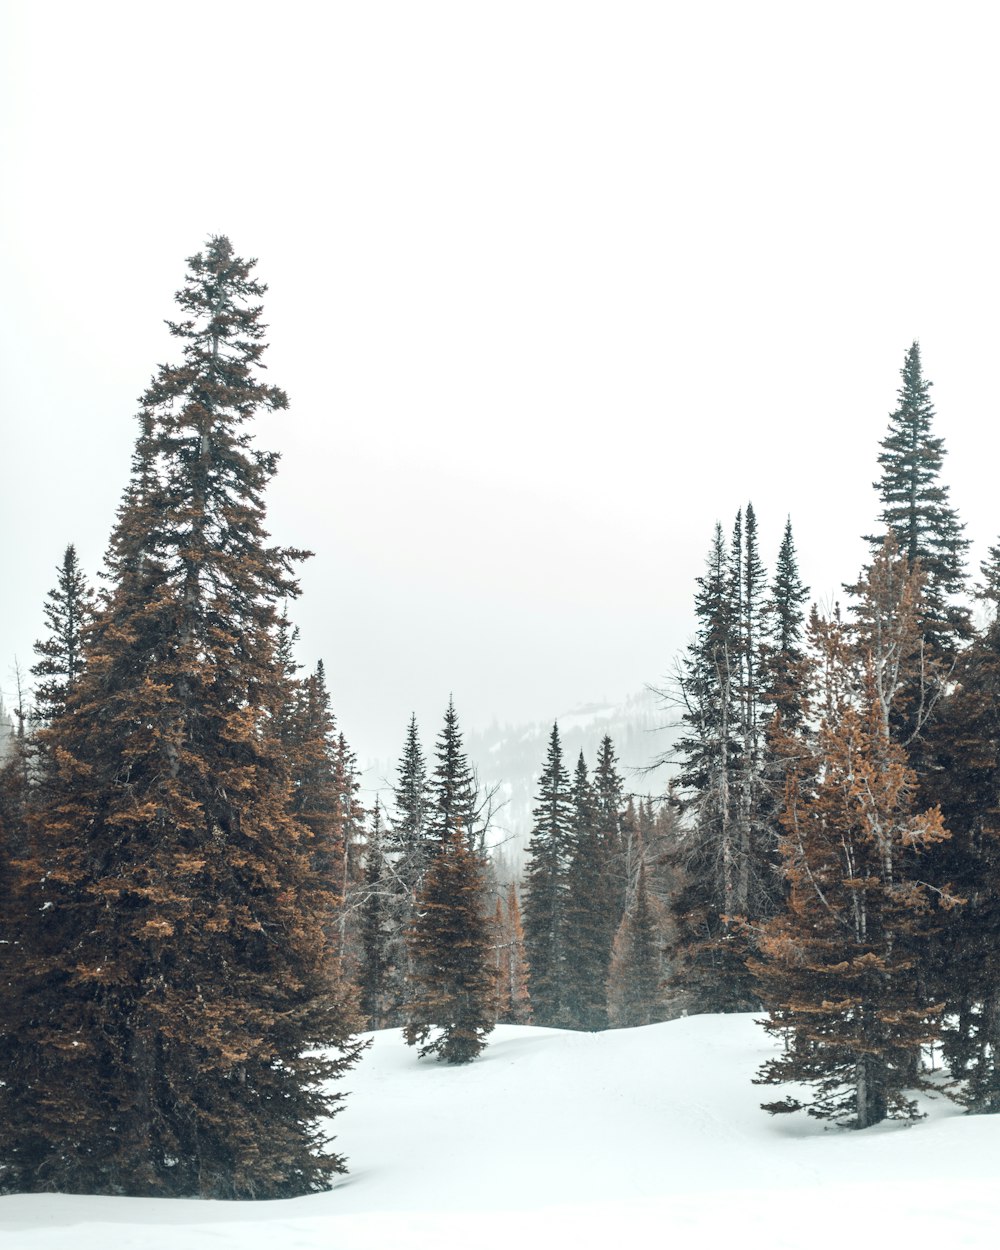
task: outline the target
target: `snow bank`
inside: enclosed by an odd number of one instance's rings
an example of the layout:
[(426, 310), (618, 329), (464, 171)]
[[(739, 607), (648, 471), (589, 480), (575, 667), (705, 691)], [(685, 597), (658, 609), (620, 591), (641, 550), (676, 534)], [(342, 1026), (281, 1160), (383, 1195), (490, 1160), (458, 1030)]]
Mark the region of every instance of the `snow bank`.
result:
[(0, 1198), (0, 1245), (21, 1250), (238, 1250), (556, 1250), (614, 1246), (626, 1237), (652, 1237), (668, 1248), (686, 1233), (707, 1247), (738, 1242), (741, 1250), (864, 1248), (899, 1243), (994, 1247), (1000, 1230), (1000, 1117), (965, 1117), (942, 1096), (922, 1100), (929, 1118), (916, 1126), (884, 1125), (860, 1134), (828, 1129), (803, 1115), (769, 1118), (757, 1105), (775, 1094), (750, 1082), (771, 1043), (749, 1016), (703, 1017), (595, 1035), (503, 1025), (475, 1064), (455, 1069), (416, 1059), (395, 1031), (383, 1031), (344, 1085), (353, 1092), (334, 1126), (352, 1171), (330, 1193), (275, 1203), (223, 1203), (30, 1195)]

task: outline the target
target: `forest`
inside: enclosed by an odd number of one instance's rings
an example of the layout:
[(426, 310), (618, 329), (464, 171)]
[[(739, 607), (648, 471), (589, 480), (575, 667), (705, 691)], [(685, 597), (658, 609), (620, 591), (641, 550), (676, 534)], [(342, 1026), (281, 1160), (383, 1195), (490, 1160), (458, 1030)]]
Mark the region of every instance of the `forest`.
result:
[(769, 576), (752, 502), (740, 502), (731, 527), (716, 526), (694, 594), (692, 638), (662, 695), (680, 724), (666, 793), (640, 794), (625, 778), (607, 735), (592, 759), (565, 760), (556, 722), (540, 770), (525, 869), (517, 875), (491, 835), (496, 793), (480, 785), (449, 693), (431, 749), (414, 716), (401, 715), (401, 751), (389, 803), (362, 804), (355, 755), (334, 713), (323, 663), (305, 673), (296, 660), (296, 569), (310, 552), (270, 544), (265, 496), (278, 461), (254, 442), (253, 418), (289, 406), (285, 392), (263, 379), (265, 288), (223, 235), (188, 260), (172, 332), (179, 359), (158, 369), (141, 400), (131, 467), (96, 590), (68, 544), (41, 612), (45, 627), (12, 714), (0, 781), (0, 1191), (267, 1200), (326, 1190), (347, 1165), (326, 1130), (371, 1031), (396, 1028), (421, 1058), (460, 1066), (476, 1060), (498, 1023), (589, 1032), (630, 1028), (695, 1014), (756, 1012), (779, 1044), (755, 1080), (795, 1089), (761, 1104), (773, 1116), (801, 1112), (853, 1130), (921, 1116), (915, 1094), (928, 1086), (927, 1056), (943, 1056), (953, 1097), (972, 1114), (1000, 1111), (1000, 619), (1000, 545), (972, 578), (965, 565), (969, 543), (944, 479), (945, 456), (918, 342), (905, 350), (898, 396), (878, 456), (868, 563), (845, 573), (842, 604), (823, 612), (809, 601), (790, 518)]

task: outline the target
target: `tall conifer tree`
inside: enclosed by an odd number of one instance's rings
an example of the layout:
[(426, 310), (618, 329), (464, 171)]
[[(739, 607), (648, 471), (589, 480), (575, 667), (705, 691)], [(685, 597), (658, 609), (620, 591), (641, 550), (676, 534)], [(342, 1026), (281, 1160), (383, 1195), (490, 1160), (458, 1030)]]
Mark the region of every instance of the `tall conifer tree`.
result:
[(935, 657), (953, 658), (959, 643), (968, 637), (971, 629), (968, 608), (954, 600), (963, 591), (965, 578), (964, 561), (969, 542), (963, 535), (964, 527), (949, 500), (949, 490), (940, 480), (945, 451), (943, 439), (932, 434), (934, 410), (929, 394), (931, 383), (923, 377), (919, 344), (915, 341), (907, 351), (902, 369), (897, 408), (890, 414), (888, 431), (882, 442), (878, 460), (883, 473), (875, 486), (882, 503), (881, 532), (868, 537), (876, 554), (888, 533), (892, 535), (911, 570), (918, 560), (926, 578), (925, 601), (925, 632)]
[(443, 726), (436, 745), (436, 763), (431, 782), (432, 799), (428, 829), (434, 849), (448, 842), (451, 831), (461, 824), (470, 849), (482, 850), (482, 831), (479, 826), (478, 795), (474, 774), (464, 750), (461, 732), (453, 700), (449, 699)]
[(30, 953), (18, 970), (16, 1017), (2, 1026), (17, 1039), (17, 1058), (0, 1087), (6, 1186), (76, 1191), (237, 1198), (290, 1196), (326, 1187), (344, 1161), (327, 1150), (323, 1122), (339, 1101), (324, 1084), (354, 1062), (353, 1020), (323, 928), (335, 894), (317, 883), (309, 829), (289, 812), (294, 766), (276, 730), (289, 700), (287, 674), (276, 653), (277, 603), (297, 591), (291, 571), (298, 552), (269, 546), (264, 528), (264, 493), (278, 458), (253, 447), (248, 425), (257, 412), (286, 408), (284, 392), (258, 379), (264, 336), (259, 299), (265, 290), (223, 236), (192, 258), (178, 299), (183, 319), (169, 326), (184, 351), (181, 365), (162, 366), (143, 397), (133, 468), (108, 553), (110, 591), (89, 635), (85, 667), (41, 741), (59, 763), (58, 777), (37, 816), (17, 899), (20, 915), (33, 917)]
[(35, 643), (34, 650), (39, 658), (30, 671), (39, 680), (34, 691), (35, 712), (38, 722), (48, 723), (62, 711), (69, 691), (81, 674), (84, 660), (84, 633), (93, 616), (93, 594), (80, 568), (74, 545), (66, 547), (58, 572), (57, 584), (46, 599), (44, 610), (48, 632), (44, 638)]
[(819, 726), (814, 744), (806, 744), (788, 785), (782, 852), (789, 889), (787, 909), (764, 924), (757, 935), (760, 956), (750, 961), (771, 1017), (764, 1027), (784, 1040), (783, 1052), (765, 1064), (758, 1079), (763, 1083), (803, 1082), (813, 1090), (809, 1101), (791, 1097), (765, 1106), (771, 1113), (807, 1108), (812, 1115), (864, 1128), (887, 1118), (914, 1118), (918, 1110), (906, 1091), (922, 1083), (911, 1061), (914, 1051), (937, 1035), (941, 1006), (927, 1003), (915, 990), (917, 960), (934, 922), (931, 900), (947, 896), (928, 884), (921, 855), (947, 837), (939, 811), (913, 812), (914, 776), (900, 747), (891, 739), (876, 688), (875, 665), (870, 650), (850, 646), (842, 625), (815, 617), (812, 631), (817, 647), (813, 680)]
[(924, 788), (931, 799), (938, 801), (953, 838), (937, 847), (933, 867), (938, 878), (950, 880), (966, 904), (954, 912), (935, 944), (931, 983), (938, 997), (946, 1000), (943, 1049), (953, 1075), (963, 1083), (958, 1097), (975, 1113), (1000, 1113), (1000, 565), (995, 546), (982, 566), (984, 581), (979, 594), (991, 604), (991, 618), (983, 631), (959, 657), (953, 676), (953, 684), (928, 739), (932, 763)]
[(405, 1007), (404, 1037), (408, 1045), (418, 1045), (420, 1055), (435, 1054), (449, 1063), (463, 1063), (472, 1060), (486, 1044), (485, 1039), (495, 1024), (495, 965), (491, 918), (486, 913), (484, 858), (478, 848), (482, 836), (469, 836), (467, 823), (477, 819), (477, 799), (474, 778), (465, 753), (454, 702), (450, 698), (436, 752), (429, 826), (433, 839), (430, 860), (417, 894), (407, 934), (409, 1000)]
[(567, 889), (566, 878), (569, 856), (572, 810), (568, 775), (563, 764), (558, 724), (554, 723), (550, 736), (545, 765), (539, 780), (533, 826), (527, 849), (529, 858), (525, 874), (524, 925), (527, 956), (530, 970), (530, 993), (535, 1023), (558, 1027), (564, 1023), (565, 934)]

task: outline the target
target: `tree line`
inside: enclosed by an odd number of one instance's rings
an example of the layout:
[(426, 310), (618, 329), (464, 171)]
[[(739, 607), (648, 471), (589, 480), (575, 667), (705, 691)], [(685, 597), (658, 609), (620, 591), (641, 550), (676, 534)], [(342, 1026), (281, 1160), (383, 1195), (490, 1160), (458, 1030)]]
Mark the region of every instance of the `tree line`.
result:
[(262, 381), (262, 285), (222, 235), (190, 259), (172, 331), (182, 360), (160, 367), (141, 399), (132, 465), (106, 555), (103, 591), (92, 591), (69, 545), (44, 608), (46, 634), (36, 645), (34, 704), (20, 698), (13, 746), (0, 771), (0, 1189), (275, 1198), (324, 1188), (345, 1166), (325, 1128), (341, 1099), (332, 1082), (360, 1058), (363, 1030), (398, 1026), (419, 1054), (461, 1064), (477, 1056), (498, 1021), (590, 1030), (648, 1024), (686, 1011), (763, 1010), (784, 1048), (758, 1075), (762, 1083), (803, 1082), (815, 1095), (765, 1104), (866, 1126), (888, 1116), (914, 1117), (922, 1047), (939, 1040), (971, 1110), (1000, 1106), (996, 972), (1000, 683), (1000, 548), (991, 549), (979, 590), (992, 619), (977, 632), (965, 599), (963, 530), (940, 479), (944, 451), (914, 343), (880, 456), (882, 509), (868, 564), (845, 590), (847, 613), (808, 611), (790, 521), (770, 581), (761, 561), (754, 507), (739, 510), (729, 539), (717, 525), (695, 599), (696, 634), (676, 670), (682, 724), (676, 785), (657, 799), (627, 793), (610, 737), (569, 773), (555, 724), (541, 770), (523, 880), (501, 880), (489, 836), (492, 796), (478, 785), (451, 701), (428, 766), (415, 717), (409, 722), (389, 808), (362, 805), (356, 760), (332, 712), (323, 663), (304, 676), (295, 659), (295, 566), (310, 553), (270, 545), (264, 497), (278, 459), (254, 445), (252, 419), (288, 407), (284, 391)]
[(920, 1050), (940, 1044), (962, 1101), (974, 1112), (1000, 1108), (1000, 1013), (997, 1008), (998, 694), (999, 548), (991, 548), (975, 593), (989, 608), (985, 627), (974, 628), (964, 567), (968, 541), (941, 477), (945, 445), (933, 431), (934, 412), (917, 342), (906, 352), (898, 397), (879, 455), (879, 525), (868, 540), (871, 559), (845, 591), (845, 606), (824, 614), (807, 603), (789, 523), (769, 586), (759, 559), (753, 507), (740, 511), (729, 544), (717, 527), (696, 599), (697, 632), (677, 670), (683, 729), (677, 757), (685, 821), (674, 852), (679, 882), (672, 904), (677, 930), (669, 979), (681, 1007), (695, 1011), (767, 1010), (766, 1028), (782, 1040), (782, 1049), (757, 1075), (761, 1084), (802, 1083), (810, 1093), (765, 1104), (772, 1113), (798, 1110), (858, 1127), (919, 1114), (910, 1092), (926, 1085)]
[[(131, 470), (108, 547), (100, 594), (89, 585), (70, 544), (44, 607), (45, 633), (35, 646), (33, 700), (20, 688), (15, 732), (0, 773), (0, 1189), (238, 1198), (282, 1197), (323, 1188), (346, 1167), (326, 1129), (342, 1098), (332, 1084), (360, 1058), (362, 1030), (397, 1026), (419, 1053), (462, 1064), (477, 1056), (497, 1021), (542, 1021), (587, 1028), (644, 1019), (629, 989), (607, 998), (608, 965), (617, 936), (616, 966), (655, 984), (662, 972), (648, 917), (644, 871), (628, 876), (642, 820), (653, 830), (652, 810), (624, 810), (611, 740), (604, 742), (592, 786), (581, 758), (574, 784), (572, 822), (556, 821), (559, 954), (575, 951), (573, 991), (547, 998), (540, 883), (528, 883), (529, 909), (523, 925), (517, 880), (500, 881), (487, 841), (494, 794), (482, 790), (467, 758), (454, 704), (449, 703), (430, 767), (410, 719), (390, 808), (364, 809), (355, 757), (333, 714), (323, 662), (305, 675), (295, 659), (297, 632), (286, 610), (298, 593), (294, 567), (310, 553), (272, 546), (265, 528), (265, 493), (278, 461), (253, 443), (252, 420), (287, 408), (285, 392), (262, 381), (264, 287), (221, 235), (188, 261), (178, 321), (168, 323), (182, 360), (160, 367), (141, 399)], [(600, 896), (604, 909), (595, 929), (587, 911)]]

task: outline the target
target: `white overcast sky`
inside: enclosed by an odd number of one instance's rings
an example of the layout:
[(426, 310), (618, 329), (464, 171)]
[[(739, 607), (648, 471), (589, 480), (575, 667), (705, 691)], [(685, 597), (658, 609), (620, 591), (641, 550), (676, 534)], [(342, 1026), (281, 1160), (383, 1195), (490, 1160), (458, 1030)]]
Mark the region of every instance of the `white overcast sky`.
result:
[(89, 573), (98, 568), (129, 464), (137, 399), (157, 364), (178, 355), (163, 326), (189, 257), (213, 233), (226, 233), (269, 285), (270, 380), (289, 391), (291, 411), (259, 421), (260, 443), (284, 454), (269, 500), (273, 535), (318, 553), (302, 570), (303, 597), (292, 606), (306, 663), (325, 658), (339, 722), (362, 759), (397, 755), (411, 710), (432, 739), (451, 691), (463, 723), (551, 718), (583, 701), (619, 697), (660, 682), (692, 631), (691, 599), (714, 526), (753, 500), (769, 566), (790, 512), (806, 579), (825, 601), (857, 571), (876, 512), (876, 457), (907, 345), (919, 337), (948, 453), (944, 475), (980, 559), (998, 534), (998, 19), (993, 4), (520, 2), (128, 3), (5, 0), (0, 31), (2, 512), (0, 686), (10, 704), (15, 656), (27, 667), (63, 546), (74, 541)]

